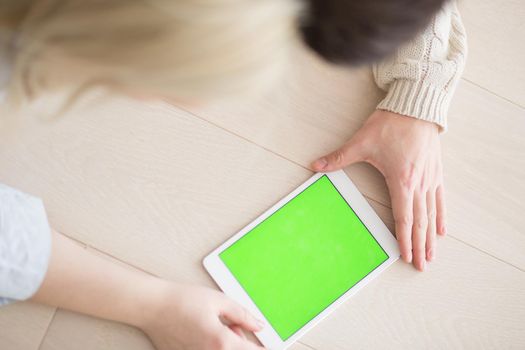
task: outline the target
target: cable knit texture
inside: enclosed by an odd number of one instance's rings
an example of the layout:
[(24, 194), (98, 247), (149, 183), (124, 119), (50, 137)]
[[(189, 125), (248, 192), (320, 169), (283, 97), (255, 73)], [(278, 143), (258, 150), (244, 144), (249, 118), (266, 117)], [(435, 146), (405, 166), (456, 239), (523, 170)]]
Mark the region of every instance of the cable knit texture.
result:
[(45, 209), (41, 200), (2, 184), (0, 184), (0, 305), (16, 300), (24, 300), (32, 296), (40, 286), (46, 273), (51, 249), (51, 237)]
[(467, 53), (466, 34), (455, 2), (449, 2), (434, 18), (427, 28), (411, 42), (399, 49), (394, 56), (385, 61), (373, 66), (373, 72), (376, 83), (379, 87), (387, 92), (386, 97), (378, 104), (377, 108), (436, 123), (441, 126), (442, 130), (447, 130), (447, 115), (451, 99), (464, 67)]

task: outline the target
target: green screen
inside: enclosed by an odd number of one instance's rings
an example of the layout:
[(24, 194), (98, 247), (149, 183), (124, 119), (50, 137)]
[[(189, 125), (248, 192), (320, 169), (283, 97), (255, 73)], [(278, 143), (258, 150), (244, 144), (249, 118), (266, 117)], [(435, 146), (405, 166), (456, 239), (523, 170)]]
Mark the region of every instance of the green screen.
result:
[(325, 174), (310, 186), (225, 250), (219, 256), (272, 326), (284, 341), (288, 338), (386, 260), (388, 256), (337, 190)]

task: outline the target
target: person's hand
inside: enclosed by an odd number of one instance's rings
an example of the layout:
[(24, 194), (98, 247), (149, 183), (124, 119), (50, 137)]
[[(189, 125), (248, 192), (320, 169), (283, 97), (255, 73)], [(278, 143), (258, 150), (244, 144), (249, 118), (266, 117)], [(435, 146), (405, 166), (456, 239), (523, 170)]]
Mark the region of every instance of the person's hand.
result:
[(251, 315), (245, 309), (226, 297), (223, 293), (202, 287), (176, 284), (168, 282), (162, 282), (161, 292), (155, 294), (151, 304), (145, 310), (146, 316), (143, 323), (139, 325), (150, 338), (157, 350), (177, 350), (181, 349), (204, 350), (216, 350), (220, 349), (237, 350), (262, 350), (263, 348), (247, 340), (242, 329), (249, 331), (260, 331), (263, 325)]
[(243, 331), (261, 331), (260, 323), (244, 309), (221, 293), (207, 288), (173, 283), (93, 253), (55, 230), (51, 230), (51, 254), (44, 279), (37, 292), (30, 298), (33, 301), (135, 326), (143, 330), (151, 339), (157, 350), (214, 350), (218, 349), (245, 350), (260, 350), (264, 349), (245, 339)]
[(315, 161), (312, 165), (313, 171), (326, 172), (337, 170), (356, 162), (365, 161), (376, 167), (384, 175), (390, 193), (395, 224), (396, 234), (402, 257), (407, 262), (413, 262), (416, 268), (423, 271), (427, 261), (434, 260), (436, 247), (436, 234), (445, 235), (445, 209), (439, 128), (436, 124), (386, 111), (378, 110), (373, 113), (362, 127), (347, 143), (337, 150)]

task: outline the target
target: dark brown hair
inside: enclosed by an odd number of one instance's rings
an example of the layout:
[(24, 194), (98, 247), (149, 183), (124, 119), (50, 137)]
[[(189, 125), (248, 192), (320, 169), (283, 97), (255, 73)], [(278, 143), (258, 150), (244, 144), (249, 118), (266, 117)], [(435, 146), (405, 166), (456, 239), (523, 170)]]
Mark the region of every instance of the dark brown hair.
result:
[(309, 4), (308, 13), (302, 25), (301, 29), (305, 42), (315, 51), (327, 60), (336, 63), (356, 64), (373, 62), (392, 54), (397, 47), (411, 39), (430, 22), (433, 16), (444, 4), (448, 0), (308, 0)]

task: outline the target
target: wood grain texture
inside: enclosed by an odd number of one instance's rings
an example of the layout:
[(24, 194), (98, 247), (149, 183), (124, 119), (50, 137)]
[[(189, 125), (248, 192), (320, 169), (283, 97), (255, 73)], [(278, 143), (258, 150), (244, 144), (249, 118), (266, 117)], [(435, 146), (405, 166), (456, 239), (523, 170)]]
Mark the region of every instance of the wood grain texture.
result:
[(40, 305), (28, 302), (7, 305), (0, 308), (0, 349), (11, 350), (37, 350), (55, 313), (55, 308)]
[[(136, 328), (114, 322), (91, 317), (68, 311), (59, 309), (53, 318), (53, 322), (41, 342), (39, 350), (52, 350), (71, 349), (73, 350), (96, 349), (154, 350), (153, 346), (145, 334)], [(110, 256), (91, 247), (85, 247), (90, 251), (95, 254), (122, 266), (131, 269), (135, 269)], [(311, 350), (312, 348), (296, 342), (289, 350)], [(258, 343), (253, 334), (246, 334), (249, 339)]]
[(296, 342), (296, 343), (292, 345), (289, 349), (292, 350), (310, 350), (315, 349), (307, 345), (300, 342)]
[[(453, 348), (518, 348), (524, 340), (524, 327), (522, 321), (525, 316), (525, 274), (451, 238), (439, 241), (444, 247), (438, 263), (431, 264), (429, 272), (423, 274), (400, 262), (396, 264), (301, 340), (311, 349), (380, 348), (404, 348), (408, 347), (444, 349)], [(129, 327), (60, 310), (43, 342), (42, 349), (63, 349), (68, 344), (73, 344), (72, 349), (150, 349), (150, 345), (142, 333)], [(372, 201), (373, 207), (392, 230), (393, 222), (389, 208)], [(377, 329), (381, 329), (382, 337), (377, 337)], [(293, 348), (303, 349), (303, 345), (299, 344)]]
[[(89, 317), (75, 313), (62, 310), (58, 310), (53, 322), (39, 350), (81, 350), (94, 349), (103, 350), (107, 349), (124, 350), (155, 350), (147, 337), (141, 332), (135, 328), (117, 323)], [(311, 350), (312, 348), (297, 342), (289, 350)]]
[(149, 107), (137, 102), (118, 100), (83, 112), (77, 111), (53, 124), (38, 122), (31, 118), (20, 118), (22, 124), (16, 138), (0, 150), (0, 177), (3, 182), (43, 198), (52, 226), (71, 237), (151, 273), (179, 280), (211, 284), (201, 265), (201, 259), (214, 247), (254, 218), (264, 209), (309, 177), (311, 173), (298, 167), (289, 168), (287, 161), (209, 124), (180, 111), (161, 105)]
[[(39, 122), (36, 115), (51, 108), (48, 99), (13, 117), (16, 126), (5, 125), (5, 114), (0, 132), (0, 181), (44, 198), (52, 225), (71, 237), (126, 264), (166, 278), (216, 287), (200, 265), (203, 256), (311, 175), (306, 166), (317, 157), (342, 145), (360, 126), (381, 97), (368, 69), (351, 70), (329, 66), (298, 50), (294, 66), (277, 89), (253, 101), (235, 101), (234, 105), (218, 105), (191, 109), (191, 114), (173, 106), (162, 104), (147, 105), (124, 99), (92, 100), (90, 105), (72, 110), (56, 122)], [(525, 7), (521, 0), (482, 2), (466, 0), (459, 3), (469, 36), (470, 54), (464, 80), (460, 85), (449, 116), (450, 131), (443, 137), (450, 237), (440, 240), (436, 260), (423, 275), (399, 261), (293, 346), (292, 350), (383, 349), (522, 349), (525, 342), (525, 273), (525, 242), (523, 209), (525, 168), (525, 145), (522, 136), (525, 128), (525, 75), (525, 46), (523, 42)], [(18, 350), (107, 349), (152, 350), (146, 335), (132, 327), (28, 303), (21, 303), (0, 309), (0, 349)], [(382, 176), (367, 164), (358, 164), (345, 169), (392, 231), (392, 220), (388, 195)]]
[[(399, 261), (306, 335), (301, 341), (317, 350), (360, 349), (521, 349), (525, 343), (525, 273), (499, 261), (450, 237), (438, 240), (440, 248), (437, 260), (429, 265), (428, 271), (424, 273), (415, 272), (410, 266)], [(393, 224), (390, 209), (380, 204), (372, 203), (374, 208), (390, 228)]]
[[(43, 197), (52, 223), (57, 229), (91, 247), (102, 249), (123, 260), (160, 276), (214, 286), (199, 263), (204, 255), (278, 199), (308, 177), (310, 173), (262, 149), (180, 111), (167, 110), (165, 106), (149, 107), (129, 101), (114, 101), (108, 105), (73, 116), (67, 116), (55, 123), (41, 123), (30, 117), (20, 116), (20, 129), (16, 138), (9, 141), (10, 147), (4, 149), (3, 181)], [(142, 334), (133, 328), (60, 310), (42, 343), (42, 349), (60, 349), (71, 343), (74, 348), (148, 348)], [(149, 152), (155, 159), (146, 161)], [(99, 175), (102, 168), (107, 175)], [(151, 118), (158, 118), (151, 124)]]
[[(77, 112), (52, 125), (38, 123), (31, 118), (20, 118), (22, 124), (28, 123), (0, 154), (0, 172), (3, 181), (44, 198), (52, 223), (61, 231), (122, 261), (167, 278), (213, 286), (199, 262), (205, 254), (311, 175), (309, 171), (241, 138), (170, 106), (162, 105), (147, 106), (124, 100), (115, 100)], [(443, 337), (453, 345), (464, 344), (474, 335), (476, 343), (485, 347), (501, 344), (512, 346), (523, 340), (519, 328), (523, 322), (523, 273), (458, 241), (447, 239), (442, 242), (438, 262), (432, 264), (428, 273), (420, 274), (410, 267), (400, 263), (359, 294), (362, 298), (351, 302), (352, 310), (359, 304), (370, 312), (369, 319), (360, 326), (347, 306), (335, 315), (344, 319), (321, 325), (303, 340), (305, 344), (316, 349), (345, 348), (346, 344), (368, 344), (378, 348), (382, 343), (369, 332), (373, 329), (386, 327), (383, 315), (388, 312), (399, 325), (387, 330), (391, 335), (403, 329), (403, 335), (397, 335), (394, 348), (402, 348), (414, 341), (416, 345), (428, 345), (437, 337)], [(97, 348), (146, 348), (150, 346), (145, 337), (135, 329), (59, 310), (41, 346), (45, 349), (60, 349), (72, 343), (80, 349)], [(393, 228), (389, 207), (373, 201), (373, 205), (387, 224)], [(348, 323), (356, 326), (359, 334), (368, 334), (372, 344), (345, 330)]]
[(520, 0), (501, 0), (491, 1), (461, 0), (458, 3), (467, 32), (469, 48), (469, 55), (464, 77), (490, 91), (519, 105), (525, 107), (525, 51), (525, 21), (525, 3)]
[(155, 350), (147, 337), (142, 332), (135, 328), (118, 323), (94, 318), (79, 314), (63, 310), (58, 310), (46, 336), (43, 340), (40, 350), (63, 350), (112, 349), (139, 350)]
[[(448, 230), (452, 235), (525, 270), (525, 235), (522, 228), (525, 224), (525, 217), (519, 214), (525, 194), (525, 187), (520, 184), (525, 176), (525, 146), (521, 136), (525, 131), (525, 109), (503, 100), (470, 83), (462, 81), (452, 105), (449, 118), (449, 131), (443, 136), (444, 150), (445, 176), (450, 220)], [(375, 87), (369, 70), (346, 70), (326, 65), (307, 54), (298, 52), (296, 61), (300, 63), (281, 86), (262, 97), (249, 102), (192, 108), (194, 114), (255, 143), (306, 168), (317, 157), (335, 149), (348, 140), (364, 121), (375, 106), (381, 95)], [(349, 175), (365, 195), (388, 206), (390, 202), (384, 181), (380, 173), (365, 164), (355, 164), (348, 169)]]

